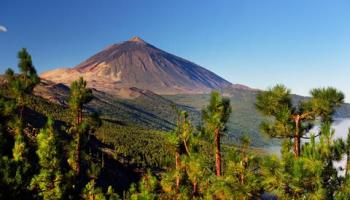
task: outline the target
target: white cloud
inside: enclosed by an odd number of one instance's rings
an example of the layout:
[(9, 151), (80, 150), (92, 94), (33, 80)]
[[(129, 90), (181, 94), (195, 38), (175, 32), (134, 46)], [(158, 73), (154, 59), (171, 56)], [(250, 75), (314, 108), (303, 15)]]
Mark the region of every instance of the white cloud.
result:
[(7, 28), (3, 26), (0, 25), (0, 32), (7, 32)]

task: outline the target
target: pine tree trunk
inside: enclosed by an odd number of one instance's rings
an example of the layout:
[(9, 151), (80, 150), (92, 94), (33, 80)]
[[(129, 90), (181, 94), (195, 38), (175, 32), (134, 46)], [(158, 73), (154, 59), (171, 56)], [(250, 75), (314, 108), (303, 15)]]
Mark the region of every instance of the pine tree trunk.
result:
[(194, 197), (197, 193), (197, 183), (196, 179), (193, 183), (193, 195)]
[(80, 106), (77, 111), (76, 116), (77, 125), (80, 125), (82, 122), (82, 109)]
[(295, 123), (295, 127), (294, 142), (294, 153), (295, 157), (299, 157), (300, 155), (300, 136), (299, 131), (300, 121), (300, 117), (298, 114), (294, 119)]
[[(176, 167), (177, 172), (179, 173), (181, 165), (180, 155), (178, 151), (177, 151), (175, 155)], [(180, 176), (178, 173), (176, 176), (176, 191), (179, 191), (180, 183)]]
[(20, 107), (20, 121), (22, 121), (23, 117), (24, 106), (22, 104)]
[(349, 169), (350, 171), (350, 149), (348, 148), (350, 148), (348, 145), (347, 150), (347, 154), (346, 152), (347, 158), (347, 160), (345, 168), (345, 176), (350, 176)]
[(244, 175), (243, 170), (240, 174), (240, 184), (243, 185), (244, 183)]
[(300, 137), (297, 135), (295, 135), (294, 138), (294, 149), (293, 149), (295, 157), (299, 157), (300, 155)]
[(80, 125), (82, 123), (83, 117), (83, 108), (81, 106), (80, 111)]
[(80, 138), (80, 134), (78, 131), (78, 136), (77, 151), (77, 168), (76, 172), (77, 170), (77, 174), (78, 178), (80, 176), (80, 172), (81, 158), (81, 145)]
[(94, 193), (93, 194), (94, 190), (90, 195), (90, 196), (89, 200), (95, 200)]
[(82, 113), (81, 115), (82, 111), (82, 108), (79, 108), (79, 124), (83, 123), (82, 122)]
[(184, 145), (187, 155), (190, 155), (190, 152), (187, 144), (185, 140), (183, 140)]
[(101, 165), (103, 169), (105, 166), (104, 153), (102, 153)]
[(219, 128), (216, 128), (215, 131), (215, 153), (216, 169), (216, 176), (221, 176), (221, 157), (220, 140), (220, 135)]
[(79, 108), (76, 114), (76, 121), (77, 125), (79, 125)]

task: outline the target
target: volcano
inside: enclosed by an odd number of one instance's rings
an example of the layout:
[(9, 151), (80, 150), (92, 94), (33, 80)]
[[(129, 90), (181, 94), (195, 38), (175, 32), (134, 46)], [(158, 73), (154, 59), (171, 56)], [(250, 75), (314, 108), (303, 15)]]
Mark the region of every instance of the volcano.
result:
[(89, 58), (73, 68), (61, 68), (42, 73), (40, 77), (57, 83), (62, 83), (67, 85), (82, 76), (87, 82), (88, 86), (109, 93), (119, 93), (124, 92), (130, 88), (138, 88), (144, 90), (150, 90), (158, 94), (191, 94), (206, 93), (212, 90), (223, 88), (231, 85), (231, 83), (212, 72), (192, 62), (159, 49), (138, 37), (134, 37), (131, 39), (121, 43), (112, 45)]

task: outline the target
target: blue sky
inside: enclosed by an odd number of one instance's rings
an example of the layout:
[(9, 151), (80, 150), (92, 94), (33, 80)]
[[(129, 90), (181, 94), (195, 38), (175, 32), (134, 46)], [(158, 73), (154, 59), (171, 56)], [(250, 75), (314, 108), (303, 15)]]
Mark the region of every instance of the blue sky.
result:
[(280, 82), (291, 88), (294, 93), (306, 95), (311, 88), (325, 86), (333, 86), (342, 90), (350, 103), (350, 0), (230, 0), (224, 1), (194, 0), (158, 1), (146, 0), (34, 0), (0, 0), (0, 25), (7, 27), (7, 32), (0, 32), (0, 73), (9, 67), (17, 67), (16, 51), (25, 46), (32, 55), (37, 70), (41, 72), (59, 67), (72, 67), (109, 45), (123, 41), (135, 36), (139, 36), (148, 42), (164, 50), (192, 61), (209, 69), (233, 83), (245, 84), (251, 87), (263, 89)]

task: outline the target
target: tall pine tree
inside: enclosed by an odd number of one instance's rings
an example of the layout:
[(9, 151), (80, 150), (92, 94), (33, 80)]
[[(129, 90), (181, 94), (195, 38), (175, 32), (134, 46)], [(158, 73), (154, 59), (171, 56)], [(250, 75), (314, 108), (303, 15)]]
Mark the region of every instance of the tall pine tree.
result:
[(69, 106), (71, 110), (73, 118), (75, 118), (75, 122), (71, 130), (74, 138), (73, 145), (74, 150), (72, 152), (71, 159), (70, 157), (69, 162), (74, 170), (78, 176), (80, 176), (81, 160), (81, 139), (82, 135), (87, 129), (87, 124), (83, 123), (83, 105), (87, 103), (92, 100), (93, 95), (91, 89), (86, 88), (87, 83), (86, 83), (81, 76), (80, 80), (75, 81), (71, 84), (70, 93)]
[(296, 106), (292, 102), (292, 97), (289, 89), (282, 85), (276, 85), (276, 86), (266, 91), (261, 92), (257, 95), (256, 104), (255, 103), (257, 109), (266, 116), (273, 117), (273, 121), (264, 121), (261, 125), (261, 130), (269, 136), (277, 138), (285, 138), (294, 140), (293, 150), (295, 157), (299, 157), (301, 150), (301, 140), (308, 132), (312, 127), (316, 117), (321, 117), (322, 121), (332, 121), (332, 115), (335, 111), (335, 108), (340, 106), (344, 101), (344, 97), (343, 93), (331, 87), (327, 88), (313, 89), (311, 92), (311, 99), (299, 101)]
[(214, 139), (215, 147), (215, 154), (216, 174), (217, 176), (221, 176), (221, 171), (222, 166), (221, 161), (221, 143), (220, 139), (222, 132), (225, 128), (225, 125), (229, 118), (231, 113), (230, 100), (226, 98), (222, 98), (218, 92), (212, 92), (211, 95), (210, 102), (206, 109), (202, 110), (202, 114), (205, 125), (207, 131), (211, 133)]
[(25, 95), (27, 94), (31, 94), (35, 86), (36, 85), (40, 82), (40, 78), (38, 76), (35, 68), (32, 62), (32, 60), (31, 56), (28, 52), (27, 49), (23, 48), (18, 53), (18, 57), (19, 61), (18, 66), (20, 72), (17, 76), (12, 69), (8, 69), (6, 72), (6, 76), (8, 83), (10, 95), (15, 99), (19, 108), (19, 116), (22, 121), (23, 115), (23, 113), (25, 105)]

